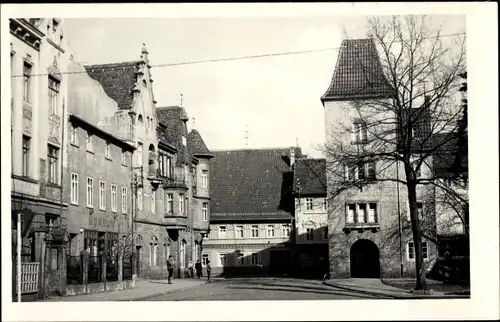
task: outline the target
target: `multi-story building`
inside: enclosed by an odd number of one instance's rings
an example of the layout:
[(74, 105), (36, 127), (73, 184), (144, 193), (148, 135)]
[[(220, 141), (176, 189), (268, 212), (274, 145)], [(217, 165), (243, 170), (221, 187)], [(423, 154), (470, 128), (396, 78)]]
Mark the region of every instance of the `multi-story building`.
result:
[[(327, 173), (328, 199), (328, 215), (330, 272), (332, 278), (361, 277), (400, 276), (402, 268), (404, 275), (415, 275), (415, 250), (412, 238), (407, 202), (408, 198), (407, 189), (397, 182), (398, 176), (404, 173), (403, 162), (387, 164), (382, 161), (368, 162), (346, 169), (345, 165), (327, 155), (326, 161), (329, 166)], [(345, 148), (363, 150), (363, 144), (376, 140), (367, 129), (367, 125), (360, 122), (359, 113), (360, 109), (353, 108), (353, 103), (376, 99), (391, 104), (394, 91), (385, 79), (374, 41), (370, 39), (343, 40), (330, 85), (321, 99), (324, 107), (326, 139), (327, 146), (340, 142)], [(420, 185), (417, 188), (417, 203), (421, 224), (427, 230), (429, 238), (434, 238), (436, 222), (434, 213), (432, 188)], [(423, 243), (423, 259), (429, 263), (436, 257), (436, 245), (424, 238)], [(361, 180), (369, 182), (361, 188), (352, 187), (336, 195), (332, 194), (338, 186), (338, 182), (351, 182)], [(432, 176), (432, 159), (422, 163), (418, 176)], [(389, 119), (396, 117), (389, 111), (378, 113), (377, 117)], [(398, 231), (399, 222), (402, 222), (402, 231)], [(426, 116), (424, 103), (422, 115)], [(344, 129), (355, 129), (349, 132)]]
[[(67, 139), (64, 134), (64, 120), (67, 116), (67, 109), (68, 78), (66, 73), (71, 55), (64, 37), (62, 20), (56, 18), (32, 19), (9, 19), (10, 36), (11, 96), (11, 154), (12, 158), (11, 187), (11, 206), (13, 218), (22, 213), (23, 225), (22, 231), (23, 239), (23, 259), (40, 263), (41, 278), (39, 292), (43, 294), (53, 291), (61, 291), (60, 281), (65, 272), (64, 256), (66, 236), (66, 218), (67, 204), (63, 201), (62, 168), (67, 162), (66, 149)], [(15, 238), (12, 246), (16, 245)]]
[(163, 218), (163, 225), (168, 232), (169, 241), (166, 247), (166, 259), (171, 254), (176, 264), (175, 274), (179, 277), (184, 277), (190, 262), (194, 265), (197, 260), (201, 259), (201, 252), (203, 240), (208, 232), (209, 212), (208, 204), (210, 199), (209, 188), (209, 174), (211, 154), (198, 131), (193, 129), (188, 135), (187, 126), (188, 116), (184, 107), (174, 106), (157, 108), (157, 112), (160, 128), (158, 132), (159, 142), (159, 169), (157, 177), (161, 180), (163, 207), (161, 211)]
[(323, 276), (329, 267), (324, 267), (328, 262), (328, 224), (326, 190), (326, 160), (323, 158), (318, 159), (306, 158), (298, 158), (295, 164), (294, 173), (295, 218), (295, 246), (296, 264), (301, 275), (313, 277)]
[[(101, 85), (87, 74), (85, 68), (73, 60), (68, 67), (69, 74), (68, 117), (65, 128), (68, 151), (64, 174), (65, 200), (69, 205), (68, 214), (68, 259), (73, 259), (68, 265), (78, 266), (80, 252), (85, 251), (89, 257), (89, 266), (98, 260), (98, 256), (105, 256), (107, 282), (122, 280), (118, 275), (118, 262), (122, 260), (119, 254), (120, 244), (131, 238), (131, 204), (132, 200), (131, 187), (132, 170), (131, 165), (133, 153), (135, 147), (121, 138), (119, 124), (103, 124), (103, 120), (113, 118), (118, 108), (117, 102), (108, 96)], [(95, 275), (90, 274), (89, 283), (96, 283), (101, 281), (99, 274)], [(70, 280), (75, 277), (67, 276)]]
[(299, 148), (278, 148), (276, 149), (252, 149), (217, 151), (212, 151), (215, 156), (211, 163), (210, 186), (210, 230), (209, 237), (204, 243), (202, 256), (211, 261), (214, 274), (259, 274), (288, 273), (291, 266), (291, 240), (293, 236), (293, 175), (292, 168), (296, 157), (301, 157)]
[(161, 247), (167, 245), (169, 240), (167, 230), (162, 227), (163, 215), (156, 209), (159, 181), (156, 174), (158, 163), (157, 153), (158, 149), (156, 105), (152, 88), (153, 81), (151, 75), (147, 49), (143, 46), (139, 60), (117, 63), (84, 66), (90, 77), (99, 82), (105, 93), (117, 103), (117, 109), (114, 115), (101, 120), (99, 126), (105, 129), (109, 127), (118, 129), (117, 137), (126, 141), (136, 148), (134, 155), (131, 161), (132, 173), (132, 207), (131, 211), (134, 223), (131, 228), (134, 236), (131, 240), (137, 259), (136, 274), (140, 276), (154, 276), (166, 271), (161, 263), (160, 256)]

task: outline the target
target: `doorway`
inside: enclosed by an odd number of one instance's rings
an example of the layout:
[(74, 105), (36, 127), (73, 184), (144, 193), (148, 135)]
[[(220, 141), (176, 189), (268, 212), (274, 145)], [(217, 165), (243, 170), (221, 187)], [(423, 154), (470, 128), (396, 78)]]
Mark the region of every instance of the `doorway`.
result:
[(353, 244), (350, 251), (350, 268), (351, 278), (380, 278), (380, 268), (379, 249), (375, 243), (369, 240), (365, 239), (360, 239)]

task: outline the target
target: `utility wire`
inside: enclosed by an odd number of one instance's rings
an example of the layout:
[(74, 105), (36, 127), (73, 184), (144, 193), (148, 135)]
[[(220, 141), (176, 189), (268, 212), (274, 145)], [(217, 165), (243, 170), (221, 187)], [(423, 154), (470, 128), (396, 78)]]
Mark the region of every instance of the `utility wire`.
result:
[[(338, 50), (342, 48), (342, 46), (334, 47), (319, 49), (273, 53), (253, 55), (243, 56), (239, 56), (202, 60), (189, 61), (185, 62), (169, 63), (150, 65), (150, 67), (155, 68), (172, 67), (177, 66), (220, 62), (241, 60), (250, 59), (270, 57), (295, 55), (313, 53), (328, 51)], [(98, 63), (92, 70), (117, 69), (115, 70), (135, 69), (137, 66), (128, 66), (124, 67), (116, 66), (116, 64), (104, 64), (100, 67)], [(454, 33), (452, 34), (448, 34), (422, 38), (425, 39), (431, 39), (464, 35), (467, 33)], [(80, 72), (62, 72), (59, 74), (87, 74), (89, 71), (82, 71)], [(51, 74), (47, 73), (42, 73), (40, 74), (33, 74), (29, 77), (42, 76), (47, 76)], [(25, 75), (13, 75), (11, 78), (23, 77)], [(401, 41), (393, 41), (397, 43)]]

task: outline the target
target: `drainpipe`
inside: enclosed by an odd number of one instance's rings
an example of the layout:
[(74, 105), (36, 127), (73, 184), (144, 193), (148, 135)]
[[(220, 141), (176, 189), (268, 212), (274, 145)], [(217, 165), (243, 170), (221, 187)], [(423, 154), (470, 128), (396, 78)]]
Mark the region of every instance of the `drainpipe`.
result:
[(397, 204), (398, 214), (399, 234), (399, 241), (400, 265), (400, 276), (402, 279), (404, 274), (403, 253), (402, 230), (401, 219), (400, 202), (400, 198), (399, 177), (399, 160), (397, 160), (396, 163), (396, 169), (397, 183), (396, 181), (397, 187)]

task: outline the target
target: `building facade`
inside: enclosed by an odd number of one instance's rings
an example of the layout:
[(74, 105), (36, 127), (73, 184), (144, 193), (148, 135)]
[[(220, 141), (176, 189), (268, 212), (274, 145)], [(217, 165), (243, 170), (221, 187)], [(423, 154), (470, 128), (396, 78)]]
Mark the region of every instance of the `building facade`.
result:
[[(124, 243), (131, 238), (132, 166), (132, 158), (135, 147), (119, 137), (120, 133), (119, 124), (102, 125), (103, 120), (113, 118), (117, 110), (118, 104), (105, 93), (101, 85), (87, 74), (85, 68), (73, 60), (68, 67), (69, 75), (68, 116), (65, 128), (67, 138), (68, 158), (64, 176), (65, 200), (69, 205), (68, 214), (68, 272), (72, 272), (74, 267), (80, 265), (80, 255), (85, 251), (90, 266), (101, 258), (106, 268), (107, 282), (122, 280), (118, 275), (118, 263), (122, 260)], [(89, 283), (101, 282), (101, 276), (89, 274)], [(68, 283), (73, 283), (74, 276), (67, 276)], [(127, 249), (127, 254), (132, 250)]]
[(294, 171), (295, 222), (295, 244), (296, 264), (300, 275), (310, 277), (322, 277), (328, 270), (328, 223), (326, 191), (327, 186), (326, 181), (326, 159), (298, 158), (295, 164)]
[(300, 148), (283, 148), (281, 149), (269, 149), (213, 151), (214, 157), (211, 163), (210, 186), (210, 231), (208, 239), (204, 242), (202, 256), (206, 260), (210, 260), (214, 275), (277, 274), (290, 273), (293, 235), (293, 174), (291, 170), (296, 157), (300, 156)]
[[(66, 73), (71, 55), (64, 37), (63, 22), (57, 18), (9, 19), (11, 50), (11, 142), (12, 146), (11, 201), (13, 228), (18, 214), (22, 214), (23, 223), (22, 232), (23, 238), (22, 253), (23, 261), (40, 262), (40, 294), (55, 292), (61, 292), (60, 282), (65, 276), (65, 243), (67, 239), (66, 226), (67, 203), (63, 201), (62, 168), (67, 162), (66, 140), (63, 121), (67, 116), (68, 77)], [(15, 257), (16, 238), (13, 238), (13, 260)]]
[[(368, 163), (348, 169), (327, 155), (326, 162), (331, 165), (327, 172), (328, 200), (331, 200), (328, 205), (329, 252), (330, 272), (332, 278), (358, 277), (400, 277), (402, 269), (404, 276), (415, 275), (415, 251), (413, 243), (407, 205), (407, 188), (393, 180), (377, 180), (377, 176), (382, 179), (397, 179), (405, 171), (402, 163), (387, 164), (379, 161)], [(364, 150), (366, 142), (376, 140), (365, 130), (354, 130), (350, 133), (344, 129), (359, 129), (359, 114), (352, 104), (375, 99), (391, 104), (393, 91), (385, 80), (375, 44), (372, 39), (354, 39), (343, 41), (330, 85), (321, 99), (324, 107), (326, 139), (327, 146), (340, 140), (346, 148)], [(429, 238), (435, 238), (436, 223), (434, 209), (433, 190), (417, 185), (417, 199), (422, 228), (427, 230)], [(423, 240), (423, 255), (429, 267), (435, 259), (437, 251), (436, 245), (429, 240)], [(352, 187), (333, 197), (332, 192), (343, 182), (353, 182), (360, 179), (372, 181), (363, 187)], [(432, 177), (432, 156), (422, 165), (419, 175)], [(390, 119), (396, 117), (389, 112), (379, 113), (378, 117)], [(401, 230), (398, 229), (400, 221), (402, 226)]]

